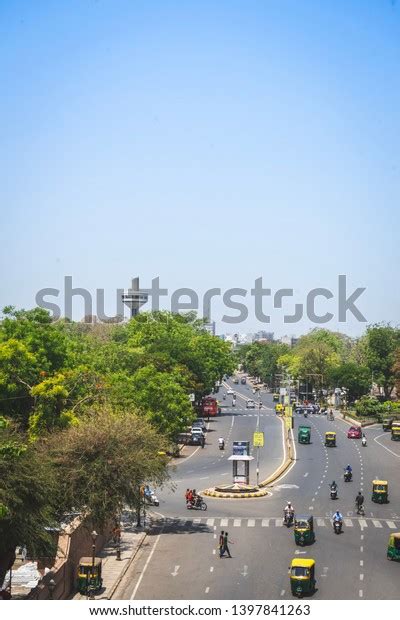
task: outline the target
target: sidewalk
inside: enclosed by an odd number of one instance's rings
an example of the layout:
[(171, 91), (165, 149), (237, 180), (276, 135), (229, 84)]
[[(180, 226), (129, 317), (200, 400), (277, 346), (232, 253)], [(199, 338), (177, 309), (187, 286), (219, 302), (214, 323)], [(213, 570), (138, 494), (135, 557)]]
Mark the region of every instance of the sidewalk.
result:
[[(112, 540), (107, 543), (97, 557), (103, 558), (102, 572), (103, 584), (102, 590), (96, 594), (95, 598), (98, 600), (111, 599), (121, 580), (137, 554), (145, 538), (146, 538), (149, 525), (148, 515), (146, 519), (146, 528), (138, 528), (132, 523), (132, 519), (135, 520), (134, 515), (130, 512), (124, 512), (121, 525), (121, 560), (117, 560), (117, 549)], [(77, 593), (71, 599), (78, 600), (86, 599), (86, 596)]]

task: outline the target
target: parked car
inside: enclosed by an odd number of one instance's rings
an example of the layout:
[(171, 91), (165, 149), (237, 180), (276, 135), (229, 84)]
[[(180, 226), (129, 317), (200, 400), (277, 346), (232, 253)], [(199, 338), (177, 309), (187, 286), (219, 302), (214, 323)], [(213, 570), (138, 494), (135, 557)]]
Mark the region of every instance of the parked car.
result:
[(251, 399), (248, 399), (246, 403), (246, 408), (249, 409), (255, 409), (255, 401)]
[(192, 431), (189, 440), (189, 444), (192, 445), (202, 445), (202, 442), (203, 444), (205, 438), (204, 433), (200, 430), (202, 429), (192, 429)]
[(202, 429), (203, 433), (206, 433), (207, 429), (207, 427), (204, 418), (198, 418), (193, 422), (192, 427), (192, 429), (197, 427)]
[(226, 393), (228, 394), (226, 395), (234, 395), (234, 390), (232, 388), (228, 388)]
[(347, 437), (353, 439), (358, 439), (362, 437), (362, 434), (361, 427), (357, 427), (353, 426), (349, 428), (348, 432)]

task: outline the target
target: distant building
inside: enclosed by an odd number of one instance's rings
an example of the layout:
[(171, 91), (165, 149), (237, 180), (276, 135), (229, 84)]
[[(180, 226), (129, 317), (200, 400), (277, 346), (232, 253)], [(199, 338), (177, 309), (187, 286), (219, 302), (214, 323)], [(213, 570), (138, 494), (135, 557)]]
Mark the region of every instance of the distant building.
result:
[(205, 331), (206, 331), (215, 336), (216, 332), (216, 326), (215, 321), (210, 321), (212, 320), (205, 322), (203, 327)]
[(130, 309), (131, 313), (131, 317), (136, 316), (139, 312), (139, 308), (143, 305), (147, 303), (149, 296), (147, 292), (140, 291), (139, 284), (139, 278), (137, 277), (132, 280), (132, 287), (122, 294), (122, 300)]
[(274, 334), (275, 333), (262, 330), (254, 334), (254, 341), (274, 342)]
[(299, 339), (298, 337), (291, 335), (293, 336), (288, 336), (286, 335), (280, 338), (281, 343), (286, 344), (291, 347), (294, 347), (297, 343)]

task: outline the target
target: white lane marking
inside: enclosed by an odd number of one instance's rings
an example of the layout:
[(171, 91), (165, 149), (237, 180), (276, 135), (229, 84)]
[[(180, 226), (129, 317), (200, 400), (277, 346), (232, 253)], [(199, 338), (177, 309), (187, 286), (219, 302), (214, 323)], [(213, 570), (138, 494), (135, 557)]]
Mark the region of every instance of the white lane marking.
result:
[(317, 518), (317, 525), (323, 527), (321, 526), (325, 526), (325, 520), (320, 518)]
[(352, 521), (350, 520), (352, 519), (346, 519), (345, 517), (344, 522), (347, 527), (352, 527), (353, 525)]
[(193, 523), (196, 524), (201, 523), (201, 518), (195, 518), (194, 520), (193, 518)]
[(221, 519), (220, 527), (224, 527), (228, 526), (228, 519), (226, 518), (222, 518), (224, 519)]
[(198, 479), (200, 480), (205, 480), (209, 479), (209, 476), (205, 476), (207, 477), (202, 477)]
[(247, 524), (248, 527), (254, 527), (255, 525), (255, 520), (253, 519), (248, 519)]
[(283, 519), (275, 519), (275, 523), (276, 527), (280, 527), (283, 526)]
[(360, 567), (363, 567), (364, 563), (364, 561), (362, 560), (360, 560)]
[(210, 569), (211, 574), (214, 570), (214, 568), (212, 565), (210, 568)]
[(137, 583), (131, 596), (132, 601), (135, 597), (138, 589), (144, 576), (148, 566), (151, 560), (157, 545), (161, 537), (161, 533), (159, 533), (156, 540), (143, 569), (143, 570), (140, 575)]
[(281, 591), (280, 595), (283, 596), (284, 596), (285, 592), (285, 590), (281, 590)]
[(364, 547), (362, 546), (360, 546), (360, 552), (363, 553), (364, 549)]
[(225, 472), (219, 475), (223, 476), (229, 475), (229, 472)]
[(246, 565), (244, 565), (243, 572), (241, 573), (245, 578), (248, 574), (248, 566)]
[(372, 522), (374, 526), (378, 528), (382, 528), (382, 524), (379, 522), (381, 521), (375, 520), (373, 518)]
[(309, 474), (310, 473), (306, 472), (303, 477), (307, 477)]
[(360, 581), (363, 581), (364, 579), (364, 574), (360, 574)]
[(374, 439), (375, 442), (386, 450), (397, 458), (400, 458), (400, 455), (398, 454), (397, 454), (387, 447), (382, 444), (382, 443), (378, 441), (379, 438), (386, 435), (386, 433), (384, 433), (380, 435), (379, 434), (377, 438), (376, 436)]
[(206, 587), (205, 592), (207, 595), (209, 593), (210, 587)]
[(179, 571), (180, 565), (175, 565), (174, 572), (171, 573), (172, 576), (175, 577), (177, 576)]
[(241, 519), (236, 518), (235, 520), (234, 518), (233, 526), (236, 527), (240, 527), (241, 525)]
[(262, 518), (262, 524), (261, 522), (262, 527), (268, 527), (269, 525), (269, 519), (264, 518), (263, 520)]
[(209, 526), (213, 526), (215, 521), (215, 519), (213, 518), (208, 518), (206, 522), (207, 525)]
[(361, 588), (359, 591), (359, 597), (362, 598), (363, 596), (363, 591)]
[(213, 555), (216, 555), (216, 549), (213, 549)]
[(365, 528), (369, 526), (368, 525), (366, 521), (367, 520), (361, 519), (359, 519), (359, 524), (361, 528)]
[(389, 521), (387, 520), (386, 522), (389, 528), (391, 529), (395, 529), (396, 527), (395, 523), (393, 521)]

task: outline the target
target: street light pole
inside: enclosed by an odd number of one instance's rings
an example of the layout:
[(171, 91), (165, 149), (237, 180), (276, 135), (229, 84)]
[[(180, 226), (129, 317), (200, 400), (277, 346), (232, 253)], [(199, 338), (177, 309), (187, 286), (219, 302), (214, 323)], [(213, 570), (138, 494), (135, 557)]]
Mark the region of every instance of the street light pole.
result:
[(95, 589), (94, 584), (94, 569), (95, 565), (96, 549), (96, 540), (98, 536), (97, 532), (94, 529), (91, 534), (92, 542), (92, 557), (91, 572), (91, 576), (89, 588), (89, 596), (90, 600), (95, 598), (94, 593)]

